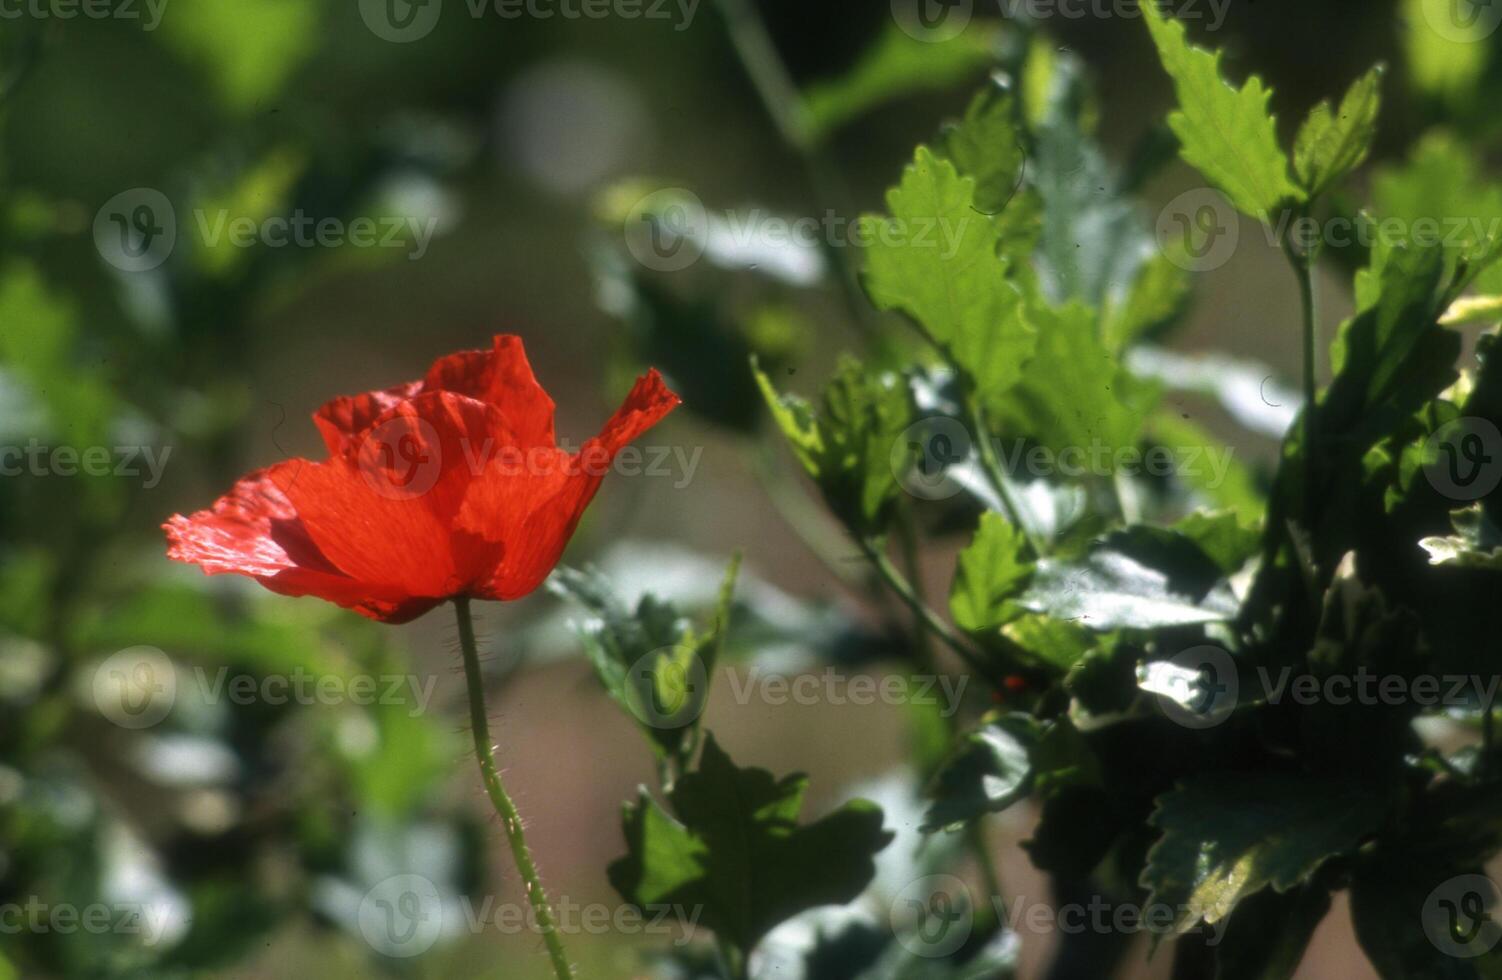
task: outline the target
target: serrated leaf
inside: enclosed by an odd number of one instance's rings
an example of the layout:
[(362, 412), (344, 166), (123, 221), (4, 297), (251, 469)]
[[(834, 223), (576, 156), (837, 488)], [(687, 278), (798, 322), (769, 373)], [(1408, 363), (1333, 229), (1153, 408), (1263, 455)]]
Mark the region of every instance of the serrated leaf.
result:
[(870, 372), (859, 362), (845, 356), (821, 396), (821, 410), (817, 412), (807, 401), (795, 395), (779, 394), (759, 367), (752, 364), (756, 379), (777, 423), (806, 473), (815, 481), (832, 510), (850, 527), (865, 537), (885, 532), (899, 487), (894, 459), (907, 459), (902, 437), (912, 420), (912, 404), (906, 388), (895, 376)]
[(1150, 850), (1139, 884), (1151, 890), (1150, 904), (1164, 904), (1175, 909), (1174, 931), (1185, 932), (1201, 919), (1214, 924), (1229, 915), (1241, 899), (1270, 886), (1282, 894), (1304, 883), (1327, 859), (1351, 853), (1382, 824), (1382, 802), (1361, 786), (1332, 779), (1294, 774), (1217, 772), (1196, 776), (1159, 798), (1149, 823), (1163, 833)]
[(1093, 310), (1076, 302), (1057, 308), (1038, 305), (1029, 309), (1028, 319), (1037, 324), (1037, 351), (1020, 382), (1007, 392), (984, 391), (989, 420), (1027, 437), (1057, 454), (1062, 466), (1066, 450), (1088, 455), (1102, 449), (1090, 462), (1090, 475), (1107, 475), (1115, 465), (1118, 450), (1135, 447), (1154, 392), (1150, 386), (1136, 381), (1101, 342), (1097, 334), (1097, 317)]
[(647, 792), (625, 807), (624, 828), (630, 853), (609, 867), (609, 880), (624, 899), (639, 906), (674, 904), (703, 908), (702, 923), (741, 951), (748, 952), (776, 925), (813, 907), (854, 901), (875, 876), (874, 856), (889, 844), (893, 835), (882, 829), (883, 813), (875, 804), (856, 800), (813, 824), (797, 825), (808, 781), (802, 775), (776, 780), (766, 770), (738, 768), (710, 735), (697, 770), (681, 778), (669, 795), (675, 817), (667, 814)]
[(696, 745), (713, 675), (723, 644), (741, 559), (736, 555), (727, 566), (711, 623), (701, 632), (670, 603), (648, 593), (631, 609), (617, 597), (609, 582), (595, 570), (558, 569), (546, 584), (551, 592), (580, 602), (594, 617), (578, 627), (587, 657), (607, 694), (634, 717), (659, 756), (682, 766)]
[(1295, 171), (1309, 198), (1317, 198), (1362, 164), (1368, 156), (1375, 136), (1380, 105), (1380, 87), (1384, 69), (1378, 66), (1356, 81), (1349, 89), (1335, 113), (1328, 102), (1321, 102), (1313, 109), (1300, 130), (1295, 145)]
[(999, 233), (993, 223), (975, 207), (975, 179), (960, 176), (954, 165), (921, 146), (899, 185), (887, 194), (890, 217), (868, 216), (861, 220), (861, 237), (866, 244), (865, 287), (879, 309), (903, 311), (917, 322), (928, 337), (954, 361), (974, 388), (989, 393), (1004, 391), (1016, 383), (1036, 344), (1035, 332), (1025, 319), (1021, 292), (1007, 278), (1007, 265), (998, 255)]
[(956, 574), (950, 594), (950, 609), (956, 623), (962, 630), (977, 631), (999, 626), (1012, 618), (1013, 600), (1025, 586), (1034, 568), (1025, 534), (997, 512), (982, 513), (978, 530), (970, 545), (958, 556)]
[(1302, 202), (1306, 196), (1289, 178), (1287, 158), (1278, 143), (1275, 120), (1267, 110), (1271, 93), (1255, 75), (1239, 88), (1232, 86), (1220, 75), (1219, 54), (1189, 45), (1184, 24), (1163, 14), (1156, 4), (1144, 4), (1141, 8), (1163, 64), (1174, 83), (1180, 108), (1169, 116), (1169, 125), (1180, 140), (1182, 157), (1215, 184), (1240, 211), (1266, 222), (1283, 205)]
[(1025, 150), (1016, 120), (1016, 109), (1013, 97), (990, 85), (973, 97), (961, 122), (945, 128), (935, 150), (954, 163), (958, 172), (975, 180), (974, 204), (979, 210), (987, 214), (995, 214), (1003, 210), (1018, 192), (1026, 160)]

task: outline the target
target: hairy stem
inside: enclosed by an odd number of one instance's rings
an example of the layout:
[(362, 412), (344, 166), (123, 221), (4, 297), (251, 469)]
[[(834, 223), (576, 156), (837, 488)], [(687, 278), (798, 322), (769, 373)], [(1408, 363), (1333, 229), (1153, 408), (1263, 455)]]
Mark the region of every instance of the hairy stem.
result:
[(574, 974), (561, 942), (554, 912), (544, 890), (536, 865), (526, 840), (522, 821), (514, 803), (505, 789), (495, 759), (490, 737), (483, 681), (468, 597), (454, 599), (467, 683), (472, 735), (484, 786), (496, 813), (501, 819), (515, 863), (522, 877), (527, 895), (546, 946), (557, 980), (573, 980)]

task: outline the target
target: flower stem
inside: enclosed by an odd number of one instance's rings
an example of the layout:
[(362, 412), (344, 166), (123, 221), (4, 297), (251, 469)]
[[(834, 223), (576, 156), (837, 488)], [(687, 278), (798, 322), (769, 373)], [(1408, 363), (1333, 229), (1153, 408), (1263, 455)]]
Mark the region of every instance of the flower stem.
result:
[(554, 913), (544, 890), (537, 868), (526, 840), (521, 818), (500, 777), (490, 737), (483, 681), (468, 597), (454, 599), (467, 683), (472, 734), (483, 782), (494, 809), (501, 819), (517, 867), (523, 879), (527, 896), (548, 951), (557, 980), (574, 980), (574, 973), (561, 943)]

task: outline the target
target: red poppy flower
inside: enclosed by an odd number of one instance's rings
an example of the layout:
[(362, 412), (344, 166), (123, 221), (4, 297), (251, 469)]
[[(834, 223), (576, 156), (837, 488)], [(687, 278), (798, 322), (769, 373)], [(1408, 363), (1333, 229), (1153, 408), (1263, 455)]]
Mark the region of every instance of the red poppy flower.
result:
[(253, 577), (273, 591), (290, 596), (317, 596), (384, 622), (405, 622), (454, 597), (511, 600), (533, 592), (553, 569), (616, 454), (680, 403), (655, 370), (640, 378), (620, 409), (576, 455), (557, 447), (553, 427), (554, 403), (535, 379), (519, 337), (498, 335), (491, 350), (461, 352), (437, 360), (422, 381), (329, 402), (313, 416), (330, 453), (322, 463), (295, 458), (245, 476), (209, 510), (174, 516), (165, 524), (172, 559), (200, 565), (208, 574), (235, 573)]

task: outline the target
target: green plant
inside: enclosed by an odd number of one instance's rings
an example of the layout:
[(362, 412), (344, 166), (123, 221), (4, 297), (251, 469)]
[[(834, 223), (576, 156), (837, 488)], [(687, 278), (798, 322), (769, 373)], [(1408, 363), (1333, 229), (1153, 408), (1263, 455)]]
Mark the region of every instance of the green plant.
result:
[[(1001, 84), (988, 84), (961, 118), (918, 149), (880, 213), (858, 224), (859, 249), (825, 248), (831, 276), (858, 279), (865, 297), (846, 295), (866, 362), (845, 361), (815, 402), (780, 391), (774, 372), (753, 361), (752, 373), (798, 466), (890, 600), (911, 614), (908, 670), (959, 670), (986, 680), (999, 707), (972, 706), (959, 727), (914, 711), (914, 770), (929, 799), (925, 826), (934, 846), (905, 866), (911, 880), (969, 866), (1002, 899), (983, 831), (988, 818), (1030, 797), (1042, 815), (1025, 849), (1054, 882), (1058, 902), (1093, 892), (1110, 907), (1161, 911), (1152, 946), (1171, 937), (1176, 977), (1289, 977), (1337, 891), (1349, 890), (1357, 936), (1383, 977), (1493, 976), (1502, 967), (1483, 866), (1502, 846), (1502, 776), (1492, 729), (1495, 645), (1488, 598), (1497, 596), (1502, 355), (1493, 329), (1465, 356), (1457, 327), (1495, 322), (1501, 209), (1464, 161), (1425, 143), (1411, 163), (1385, 166), (1374, 184), (1372, 213), (1349, 210), (1348, 178), (1367, 160), (1377, 131), (1383, 69), (1359, 77), (1339, 101), (1314, 106), (1285, 150), (1262, 81), (1227, 82), (1217, 55), (1189, 44), (1183, 25), (1144, 3), (1142, 14), (1180, 103), (1167, 121), (1181, 154), (1218, 191), (1153, 236), (1131, 200), (1143, 173), (1117, 173), (1092, 139), (1093, 105), (1077, 61), (1034, 34), (999, 43)], [(1299, 417), (1234, 390), (1256, 369), (1225, 358), (1195, 379), (1156, 344), (1187, 308), (1189, 277), (1236, 218), (1224, 202), (1259, 223), (1295, 273), (1301, 319), (1258, 328), (1297, 335), (1303, 363)], [(1003, 905), (921, 889), (914, 919), (828, 921), (799, 957), (809, 976), (877, 978), (1009, 976), (1016, 967)], [(904, 59), (874, 54), (848, 89), (830, 86), (804, 102), (786, 86), (748, 8), (727, 2), (748, 67), (821, 192), (835, 191), (819, 120), (839, 126), (903, 86)], [(1373, 232), (1370, 246), (1334, 256), (1355, 266), (1355, 313), (1339, 325), (1322, 382), (1317, 284), (1331, 222)], [(1283, 437), (1274, 469), (1244, 464), (1175, 404), (1190, 389), (1208, 390), (1258, 431)], [(640, 881), (679, 873), (682, 860), (651, 836), (694, 834), (644, 802), (628, 810), (626, 898), (641, 900)], [(975, 530), (955, 565), (947, 616), (924, 594), (917, 557), (965, 522)], [(720, 923), (726, 976), (736, 977), (764, 928), (748, 932)], [(1474, 734), (1460, 749), (1426, 740), (1426, 721), (1440, 715)], [(733, 266), (713, 218), (686, 238)], [(1122, 952), (1110, 942), (1080, 969), (1104, 973)], [(1444, 237), (1423, 234), (1422, 219), (1459, 219)], [(683, 234), (661, 210), (631, 216)], [(641, 300), (671, 310), (675, 297), (653, 292)], [(784, 507), (803, 531), (814, 526), (790, 503)], [(947, 927), (958, 921), (964, 941), (945, 944)], [(800, 892), (782, 881), (790, 914)], [(715, 751), (704, 769), (729, 771)], [(1076, 455), (1082, 465), (1038, 469)], [(1222, 459), (1213, 473), (1189, 460)]]

